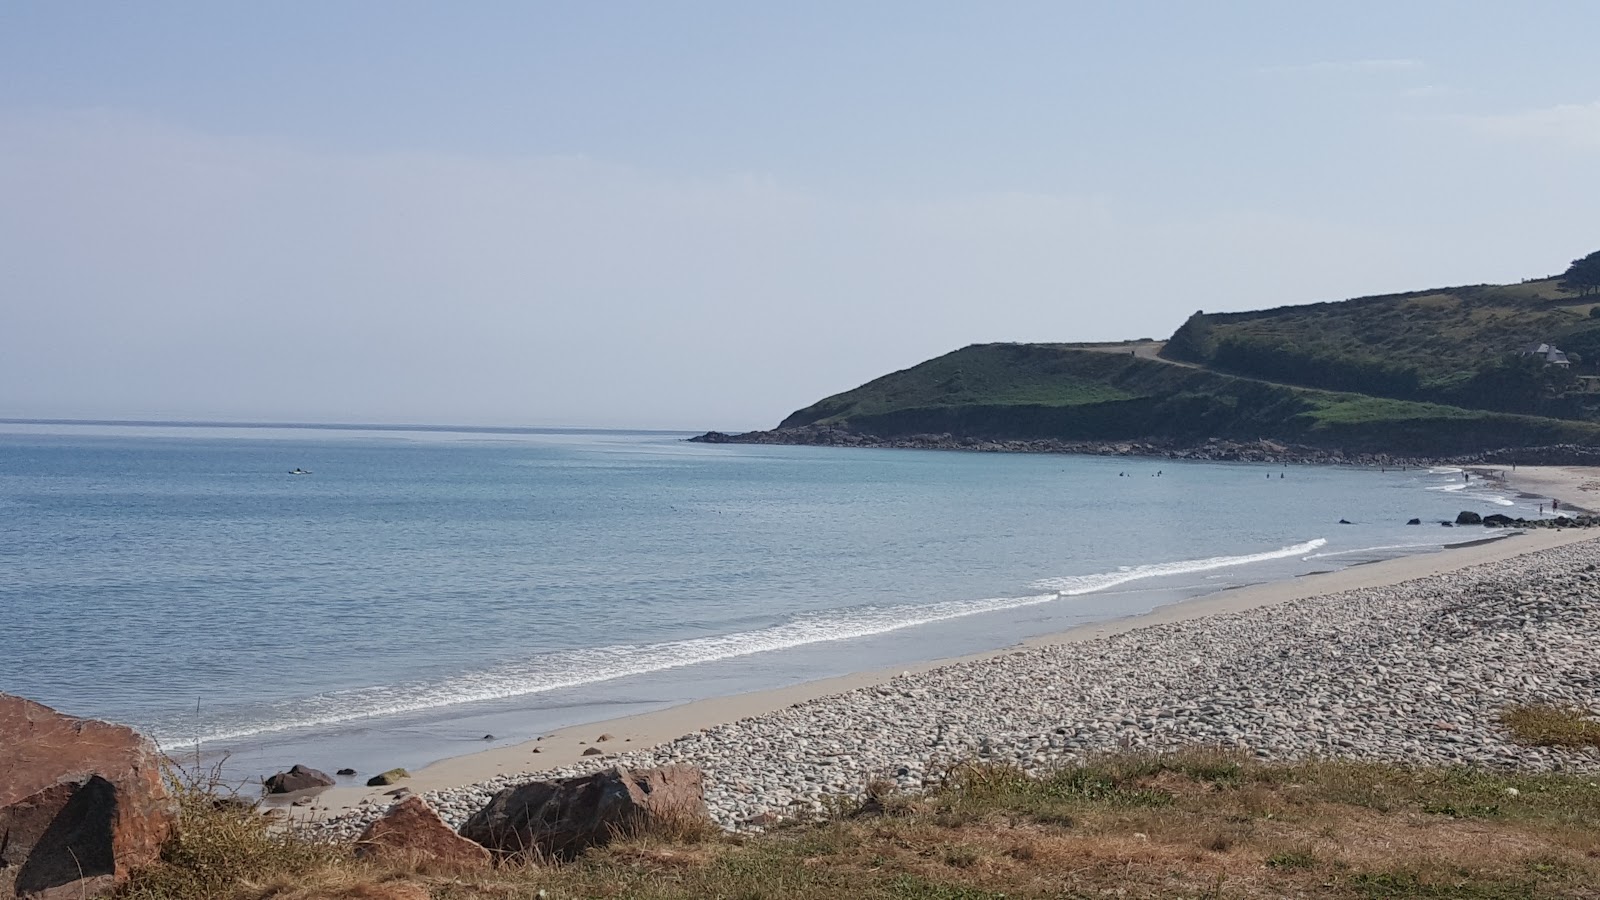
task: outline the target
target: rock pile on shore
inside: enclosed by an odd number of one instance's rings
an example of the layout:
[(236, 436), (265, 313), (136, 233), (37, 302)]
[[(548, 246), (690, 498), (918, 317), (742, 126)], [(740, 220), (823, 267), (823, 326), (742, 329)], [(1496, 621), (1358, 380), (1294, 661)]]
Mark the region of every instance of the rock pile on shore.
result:
[[(859, 793), (868, 780), (886, 777), (911, 790), (937, 779), (941, 765), (967, 758), (994, 759), (1037, 771), (1103, 751), (1222, 745), (1270, 760), (1322, 755), (1423, 764), (1465, 764), (1499, 769), (1600, 771), (1600, 751), (1533, 748), (1514, 744), (1497, 719), (1507, 704), (1537, 702), (1600, 708), (1600, 541), (1585, 541), (1387, 587), (1349, 591), (1192, 621), (1149, 626), (1102, 639), (1040, 648), (952, 665), (698, 732), (654, 748), (594, 759), (541, 777), (585, 774), (619, 762), (638, 767), (688, 762), (704, 769), (707, 802), (718, 823), (733, 829), (764, 813), (788, 814), (816, 808), (825, 793)], [(509, 774), (482, 784), (425, 795), (452, 826), (482, 807), (496, 790), (528, 778)], [(382, 810), (373, 807), (313, 826), (334, 837), (352, 837)]]

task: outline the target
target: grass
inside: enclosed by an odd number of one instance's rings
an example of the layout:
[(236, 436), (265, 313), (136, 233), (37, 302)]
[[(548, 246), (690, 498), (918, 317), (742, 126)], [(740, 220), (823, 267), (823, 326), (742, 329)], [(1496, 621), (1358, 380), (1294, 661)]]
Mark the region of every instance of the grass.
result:
[(139, 876), (124, 897), (416, 900), (485, 900), (489, 898), (795, 898), (799, 900), (950, 898), (954, 900), (1049, 897), (1593, 897), (1600, 888), (1600, 789), (1588, 775), (1507, 775), (1468, 769), (1422, 769), (1331, 761), (1269, 766), (1223, 752), (1197, 751), (1165, 756), (1117, 755), (1034, 778), (1005, 765), (965, 764), (948, 769), (943, 787), (925, 796), (896, 795), (876, 784), (869, 797), (839, 798), (826, 818), (779, 827), (760, 835), (665, 836), (641, 834), (554, 866), (513, 865), (445, 876), (356, 861), (342, 850), (272, 834), (254, 813), (186, 799), (184, 836), (171, 844), (165, 863)]
[(1600, 747), (1600, 722), (1590, 711), (1577, 708), (1546, 705), (1514, 705), (1501, 712), (1501, 722), (1519, 742), (1537, 746), (1572, 747)]

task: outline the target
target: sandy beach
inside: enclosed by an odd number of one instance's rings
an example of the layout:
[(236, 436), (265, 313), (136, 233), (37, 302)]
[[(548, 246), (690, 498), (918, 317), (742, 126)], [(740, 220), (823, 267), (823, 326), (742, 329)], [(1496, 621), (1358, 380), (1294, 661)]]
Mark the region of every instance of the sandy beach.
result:
[(1600, 509), (1600, 469), (1584, 466), (1520, 466), (1514, 469), (1503, 469), (1505, 484), (1526, 494), (1559, 500), (1563, 508), (1581, 512), (1593, 512)]
[[(892, 682), (936, 681), (953, 671), (1006, 665), (1007, 658), (1037, 648), (1061, 648), (1086, 642), (1105, 643), (1107, 639), (1137, 631), (1171, 632), (1173, 626), (1350, 592), (1384, 593), (1383, 589), (1474, 567), (1482, 567), (1596, 538), (1592, 531), (1552, 530), (1498, 536), (1496, 532), (1463, 527), (1460, 544), (1437, 553), (1410, 556), (1285, 581), (1249, 586), (1163, 607), (1144, 615), (1099, 623), (1029, 640), (1022, 645), (960, 658), (931, 661), (910, 667), (868, 671), (781, 689), (704, 700), (646, 714), (563, 729), (525, 743), (442, 760), (415, 773), (403, 785), (412, 791), (435, 797), (499, 781), (515, 774), (592, 767), (618, 754), (635, 758), (649, 750), (734, 723), (793, 712), (796, 706), (866, 688), (880, 688)], [(297, 817), (350, 823), (375, 813), (389, 803), (388, 788), (340, 788), (324, 791), (311, 805), (296, 809)], [(1575, 497), (1592, 472), (1551, 467), (1527, 468), (1518, 469), (1515, 487), (1531, 491), (1537, 487)], [(602, 751), (604, 757), (583, 756), (591, 747)]]

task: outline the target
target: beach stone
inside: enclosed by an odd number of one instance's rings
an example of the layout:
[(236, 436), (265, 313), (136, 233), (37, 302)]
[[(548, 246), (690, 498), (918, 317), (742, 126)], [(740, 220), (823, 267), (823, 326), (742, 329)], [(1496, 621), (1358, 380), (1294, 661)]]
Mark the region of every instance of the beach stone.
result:
[(597, 756), (602, 755), (605, 752), (595, 747), (587, 747), (582, 754), (584, 756)]
[(352, 768), (341, 768), (335, 773), (340, 776), (353, 776), (356, 774), (356, 770)]
[(280, 772), (268, 778), (264, 783), (265, 792), (269, 794), (278, 794), (331, 786), (335, 783), (334, 779), (322, 772), (296, 763), (288, 772)]
[(1454, 524), (1459, 525), (1472, 525), (1481, 524), (1483, 520), (1479, 513), (1471, 511), (1461, 511), (1456, 518)]
[(394, 768), (369, 778), (367, 786), (372, 787), (392, 785), (403, 779), (411, 777), (405, 768)]
[(667, 824), (691, 820), (710, 821), (701, 769), (689, 766), (672, 765), (634, 771), (618, 766), (583, 777), (531, 782), (499, 791), (484, 808), (473, 814), (460, 828), (461, 835), (504, 855), (526, 852), (570, 860), (589, 847), (603, 846), (619, 835), (642, 832)]
[(60, 900), (100, 895), (122, 883), (134, 869), (155, 862), (178, 817), (177, 804), (163, 785), (160, 756), (152, 743), (127, 727), (94, 720), (69, 717), (43, 705), (0, 692), (0, 897)]
[(359, 858), (388, 859), (414, 864), (419, 863), (456, 869), (486, 866), (491, 862), (491, 855), (486, 848), (458, 834), (420, 797), (412, 795), (392, 805), (380, 818), (369, 825), (357, 839), (355, 853)]

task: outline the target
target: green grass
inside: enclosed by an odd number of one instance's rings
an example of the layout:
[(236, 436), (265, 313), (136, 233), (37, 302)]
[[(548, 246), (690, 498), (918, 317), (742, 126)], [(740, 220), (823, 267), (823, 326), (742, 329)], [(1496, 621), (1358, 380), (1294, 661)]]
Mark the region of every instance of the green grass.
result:
[(1517, 740), (1530, 745), (1565, 747), (1600, 747), (1600, 722), (1591, 711), (1577, 708), (1546, 705), (1515, 705), (1508, 708), (1501, 713), (1501, 722)]
[[(433, 874), (394, 864), (385, 867), (358, 862), (343, 851), (270, 834), (252, 813), (185, 802), (184, 836), (174, 841), (162, 866), (139, 876), (121, 895), (144, 898), (419, 900), (611, 898), (748, 898), (902, 900), (906, 898), (1215, 897), (1425, 898), (1592, 897), (1600, 874), (1600, 791), (1587, 776), (1498, 774), (1468, 769), (1424, 769), (1327, 761), (1272, 766), (1222, 751), (1197, 750), (1165, 756), (1135, 754), (1104, 757), (1035, 779), (1007, 766), (970, 763), (949, 768), (944, 786), (928, 795), (840, 798), (835, 817), (784, 826), (756, 836), (719, 835), (697, 839), (646, 834), (613, 843), (568, 863)], [(1498, 804), (1494, 815), (1461, 817), (1447, 813)]]

